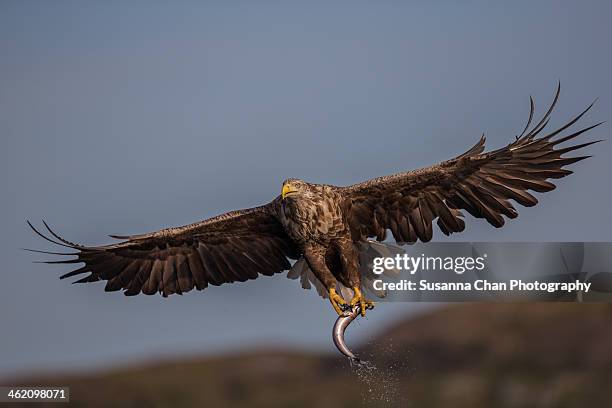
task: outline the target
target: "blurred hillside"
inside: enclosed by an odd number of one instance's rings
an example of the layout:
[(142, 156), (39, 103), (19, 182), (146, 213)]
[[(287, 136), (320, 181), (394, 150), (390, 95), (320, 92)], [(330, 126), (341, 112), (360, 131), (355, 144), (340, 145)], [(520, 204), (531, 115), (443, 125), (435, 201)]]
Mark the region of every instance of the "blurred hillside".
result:
[(276, 350), (246, 352), (230, 356), (201, 358), (117, 369), (98, 374), (51, 376), (18, 380), (22, 385), (70, 385), (72, 406), (129, 407), (138, 406), (275, 407), (349, 407), (364, 406), (439, 407), (608, 407), (612, 388), (612, 304), (581, 304), (549, 303), (544, 304), (464, 304), (451, 306), (402, 322), (375, 336), (359, 350), (359, 354), (374, 363), (374, 369), (354, 369), (339, 355), (322, 355)]

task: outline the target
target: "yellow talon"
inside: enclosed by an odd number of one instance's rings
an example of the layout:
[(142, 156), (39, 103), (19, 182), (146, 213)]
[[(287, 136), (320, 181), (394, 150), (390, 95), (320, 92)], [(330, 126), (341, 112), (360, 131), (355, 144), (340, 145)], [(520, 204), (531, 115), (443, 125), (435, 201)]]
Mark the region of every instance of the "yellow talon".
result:
[(361, 305), (360, 306), (361, 315), (365, 318), (366, 310), (374, 308), (374, 302), (365, 299), (359, 287), (354, 287), (353, 289), (354, 293), (354, 297), (351, 299), (350, 304), (351, 308), (357, 304)]
[(329, 298), (332, 305), (338, 315), (343, 315), (344, 312), (342, 307), (340, 306), (346, 306), (347, 304), (345, 300), (339, 295), (336, 293), (335, 288), (330, 288), (329, 291)]

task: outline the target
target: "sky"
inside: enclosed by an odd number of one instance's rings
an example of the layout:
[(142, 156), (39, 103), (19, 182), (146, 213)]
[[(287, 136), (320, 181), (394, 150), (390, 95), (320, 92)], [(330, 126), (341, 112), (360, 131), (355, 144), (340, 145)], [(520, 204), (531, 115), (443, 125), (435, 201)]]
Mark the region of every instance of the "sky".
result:
[[(104, 284), (72, 285), (57, 278), (66, 268), (31, 263), (41, 258), (20, 248), (51, 249), (27, 228), (26, 218), (38, 223), (42, 217), (68, 239), (88, 244), (107, 244), (106, 234), (133, 234), (189, 223), (230, 210), (262, 204), (279, 194), (283, 179), (297, 177), (313, 182), (347, 185), (373, 177), (430, 165), (452, 157), (472, 146), (484, 131), (490, 149), (511, 142), (527, 121), (529, 94), (534, 96), (539, 114), (552, 98), (558, 79), (563, 92), (551, 126), (560, 125), (599, 96), (596, 107), (584, 118), (584, 125), (612, 119), (612, 56), (610, 49), (612, 6), (604, 1), (432, 2), (150, 2), (4, 1), (0, 2), (0, 147), (1, 217), (0, 375), (59, 369), (88, 369), (162, 357), (278, 346), (333, 352), (330, 333), (335, 314), (329, 304), (281, 275), (167, 298), (140, 296), (130, 298), (102, 291)], [(593, 158), (573, 166), (574, 175), (559, 181), (557, 190), (540, 196), (537, 208), (519, 209), (520, 217), (498, 230), (471, 218), (465, 233), (447, 238), (436, 230), (435, 241), (610, 241), (612, 191), (610, 185), (612, 141), (588, 148)], [(351, 328), (349, 341), (357, 342), (376, 329), (431, 306), (420, 304), (382, 304)], [(610, 123), (586, 135), (589, 140), (609, 138)]]

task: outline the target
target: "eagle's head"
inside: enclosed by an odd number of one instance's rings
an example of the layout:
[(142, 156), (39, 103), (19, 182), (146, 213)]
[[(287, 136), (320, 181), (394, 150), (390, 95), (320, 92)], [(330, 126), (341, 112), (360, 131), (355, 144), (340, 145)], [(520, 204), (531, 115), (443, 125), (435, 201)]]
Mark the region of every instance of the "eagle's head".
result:
[(309, 197), (312, 193), (309, 184), (299, 179), (291, 178), (284, 181), (282, 185), (281, 196), (283, 200), (299, 198), (304, 198)]

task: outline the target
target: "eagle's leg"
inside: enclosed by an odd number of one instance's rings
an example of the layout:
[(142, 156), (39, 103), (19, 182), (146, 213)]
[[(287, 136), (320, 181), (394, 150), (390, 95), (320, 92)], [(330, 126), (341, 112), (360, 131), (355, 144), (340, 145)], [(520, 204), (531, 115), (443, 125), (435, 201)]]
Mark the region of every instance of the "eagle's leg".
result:
[(344, 275), (348, 280), (347, 282), (343, 282), (345, 285), (352, 288), (354, 295), (350, 302), (350, 307), (352, 308), (359, 303), (361, 315), (365, 317), (366, 311), (374, 308), (374, 302), (367, 300), (361, 290), (361, 277), (359, 271), (359, 253), (353, 242), (348, 237), (338, 241), (338, 248), (340, 252), (340, 259), (344, 271)]
[(329, 299), (334, 309), (338, 315), (342, 315), (344, 312), (343, 307), (348, 307), (348, 303), (336, 292), (336, 286), (338, 282), (329, 269), (325, 260), (325, 255), (327, 248), (315, 245), (304, 248), (304, 257), (310, 268), (319, 280), (325, 287), (328, 291)]
[(358, 304), (360, 305), (361, 316), (365, 316), (366, 310), (373, 309), (375, 305), (373, 301), (367, 300), (364, 295), (363, 295), (359, 286), (353, 287), (354, 295), (350, 302), (351, 308)]
[(338, 294), (337, 293), (334, 287), (331, 287), (328, 292), (329, 298), (332, 305), (332, 306), (337, 313), (339, 315), (343, 315), (346, 308), (347, 310), (348, 306), (348, 305), (344, 298)]

